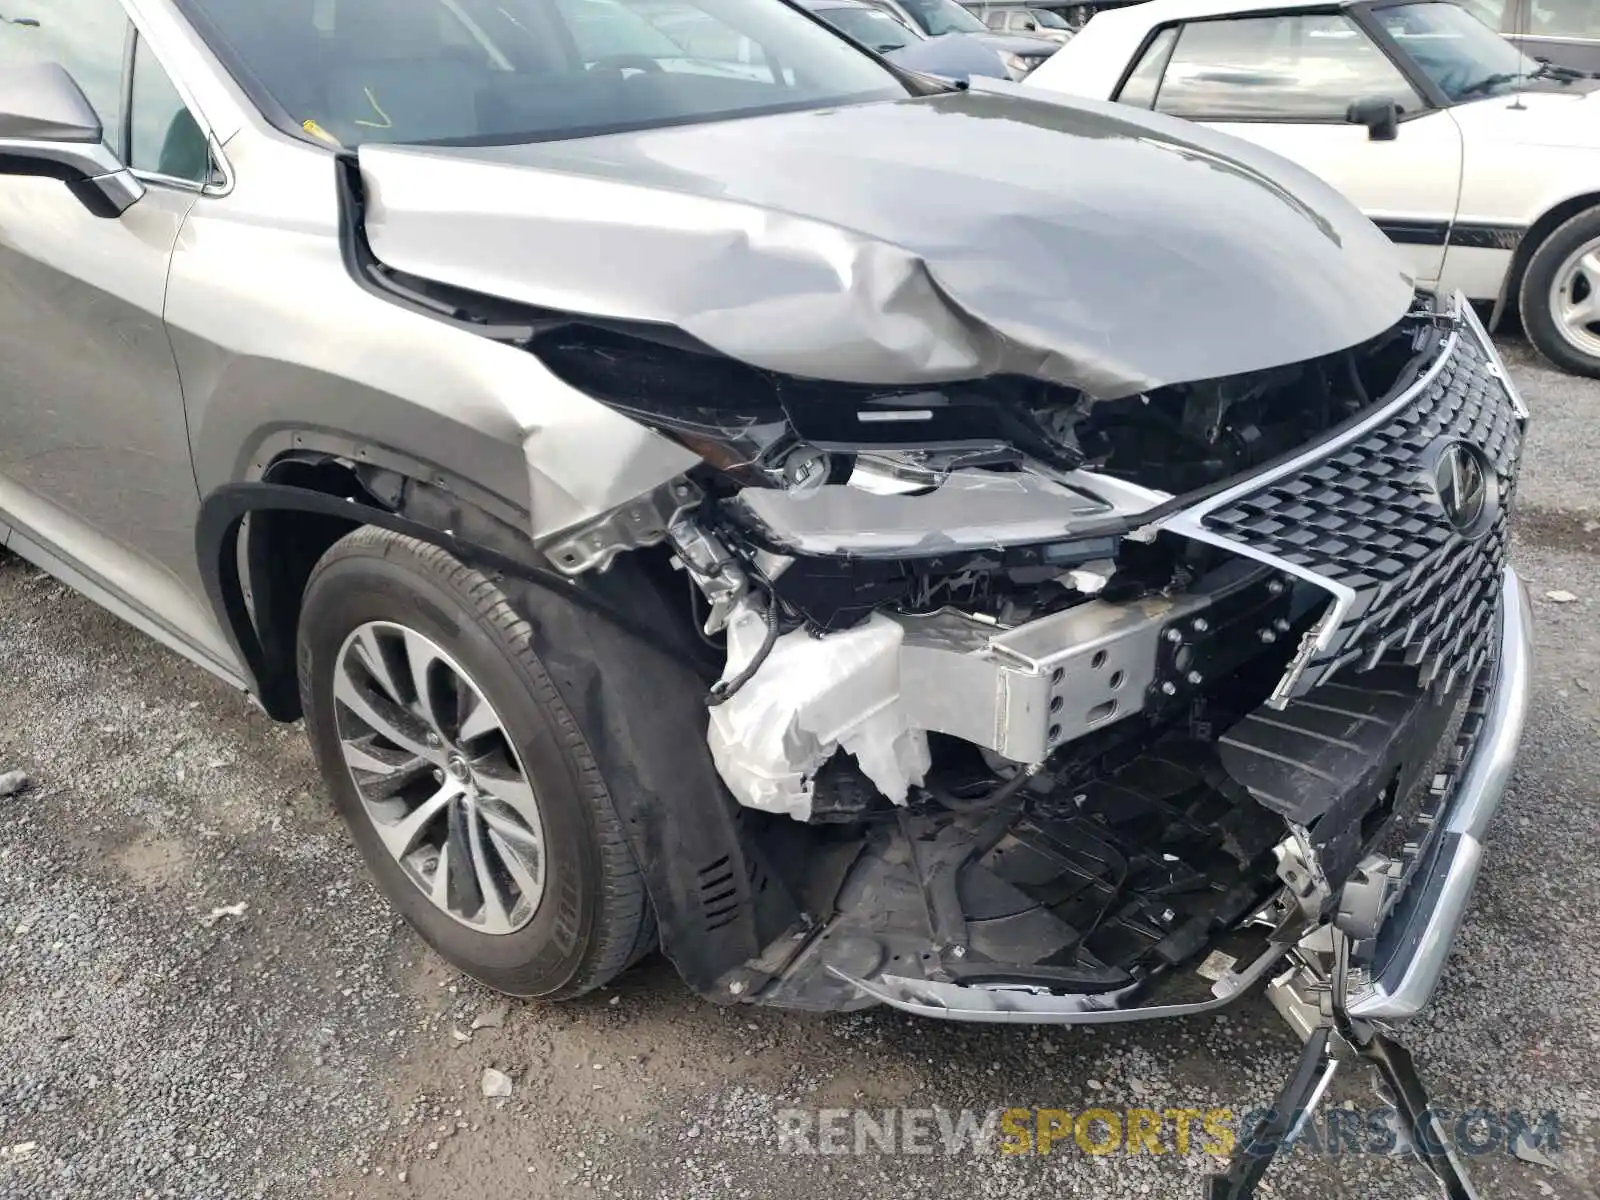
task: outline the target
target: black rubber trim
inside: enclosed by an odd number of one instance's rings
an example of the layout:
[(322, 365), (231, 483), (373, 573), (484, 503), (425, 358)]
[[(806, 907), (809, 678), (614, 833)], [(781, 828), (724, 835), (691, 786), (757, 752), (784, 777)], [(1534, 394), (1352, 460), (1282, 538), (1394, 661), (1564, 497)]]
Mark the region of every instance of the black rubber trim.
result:
[(1450, 239), (1450, 223), (1445, 221), (1402, 220), (1375, 219), (1374, 223), (1394, 244), (1411, 245), (1444, 246)]
[(217, 620), (246, 670), (262, 707), (277, 720), (291, 720), (298, 714), (298, 684), (295, 664), (270, 661), (249, 612), (236, 566), (239, 534), (245, 517), (256, 510), (295, 511), (333, 517), (387, 529), (440, 547), (471, 566), (510, 576), (558, 595), (608, 620), (611, 624), (704, 676), (706, 659), (692, 647), (680, 645), (570, 579), (544, 567), (519, 560), (387, 510), (306, 489), (266, 483), (242, 483), (219, 487), (203, 501), (196, 529), (196, 550), (202, 578)]
[(1445, 221), (1379, 219), (1373, 221), (1394, 244), (1481, 248), (1515, 250), (1529, 230), (1525, 226), (1484, 223), (1452, 223)]
[(1529, 231), (1527, 226), (1484, 223), (1456, 223), (1451, 229), (1449, 235), (1449, 245), (1467, 248), (1479, 248), (1512, 251), (1516, 250)]

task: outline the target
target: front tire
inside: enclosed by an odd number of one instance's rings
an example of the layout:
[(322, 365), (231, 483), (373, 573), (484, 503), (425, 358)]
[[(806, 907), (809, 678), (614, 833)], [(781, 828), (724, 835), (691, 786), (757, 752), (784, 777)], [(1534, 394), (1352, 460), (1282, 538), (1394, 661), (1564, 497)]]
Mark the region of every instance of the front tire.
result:
[(308, 735), (332, 798), (382, 891), (409, 924), (447, 961), (490, 987), (519, 996), (564, 1000), (604, 984), (654, 943), (654, 927), (645, 888), (589, 745), (533, 649), (535, 632), (494, 581), (436, 546), (367, 526), (337, 542), (314, 569), (305, 592), (299, 634), (299, 675)]
[(1535, 250), (1523, 277), (1518, 297), (1525, 330), (1540, 354), (1568, 373), (1600, 378), (1600, 208), (1591, 208), (1568, 220), (1551, 233)]

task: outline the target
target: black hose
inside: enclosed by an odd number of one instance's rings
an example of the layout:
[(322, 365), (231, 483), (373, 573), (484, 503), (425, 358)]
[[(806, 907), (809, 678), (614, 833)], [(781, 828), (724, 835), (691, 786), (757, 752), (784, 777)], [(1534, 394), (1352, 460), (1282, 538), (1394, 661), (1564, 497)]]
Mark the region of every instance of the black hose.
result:
[(928, 794), (942, 806), (953, 812), (964, 814), (980, 812), (996, 806), (1012, 798), (1038, 773), (1038, 765), (1020, 768), (1008, 779), (980, 797), (962, 798), (942, 789), (932, 786), (924, 787)]
[(717, 682), (712, 685), (705, 700), (707, 707), (717, 707), (728, 701), (741, 690), (760, 669), (769, 656), (779, 635), (779, 619), (775, 597), (768, 596), (765, 613), (766, 628), (763, 642), (745, 668), (730, 680)]

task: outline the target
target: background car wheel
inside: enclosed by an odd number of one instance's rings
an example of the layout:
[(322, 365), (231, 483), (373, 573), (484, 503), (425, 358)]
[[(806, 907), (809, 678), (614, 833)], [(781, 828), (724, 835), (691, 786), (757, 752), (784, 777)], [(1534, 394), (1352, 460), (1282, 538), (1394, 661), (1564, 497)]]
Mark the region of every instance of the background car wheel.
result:
[(1538, 350), (1554, 364), (1569, 372), (1600, 378), (1600, 207), (1575, 215), (1549, 235), (1535, 250), (1524, 275), (1518, 299), (1526, 333)]
[(603, 984), (654, 944), (654, 924), (643, 884), (587, 742), (533, 649), (535, 632), (493, 580), (429, 544), (374, 528), (362, 528), (332, 546), (307, 584), (300, 626), (299, 669), (308, 734), (332, 797), (383, 892), (423, 939), (451, 963), (491, 987), (516, 995), (554, 999), (570, 998)]

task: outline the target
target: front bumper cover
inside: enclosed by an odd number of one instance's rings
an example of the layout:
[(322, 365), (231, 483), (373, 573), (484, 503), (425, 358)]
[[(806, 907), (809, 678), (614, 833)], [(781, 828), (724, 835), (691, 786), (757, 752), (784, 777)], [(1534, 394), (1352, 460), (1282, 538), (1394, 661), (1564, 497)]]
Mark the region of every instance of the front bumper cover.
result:
[(1531, 688), (1532, 659), (1531, 612), (1527, 591), (1514, 571), (1507, 569), (1502, 586), (1500, 639), (1496, 677), (1481, 733), (1449, 803), (1433, 853), (1390, 916), (1381, 934), (1369, 984), (1353, 992), (1347, 1004), (1351, 1017), (1371, 1021), (1401, 1021), (1416, 1015), (1430, 999), (1464, 915), (1482, 860), (1482, 839), (1508, 784), (1525, 723)]
[[(1352, 993), (1348, 1007), (1352, 1018), (1393, 1022), (1413, 1017), (1430, 999), (1466, 910), (1482, 857), (1481, 839), (1504, 794), (1525, 722), (1531, 679), (1531, 614), (1526, 590), (1514, 571), (1507, 569), (1502, 582), (1498, 646), (1484, 722), (1440, 812), (1440, 835), (1384, 926), (1368, 981)], [(1041, 987), (944, 982), (887, 974), (857, 975), (834, 963), (828, 972), (870, 999), (921, 1016), (986, 1023), (1094, 1024), (1193, 1015), (1223, 1007), (1268, 974), (1309, 931), (1293, 920), (1274, 930), (1248, 962), (1212, 983), (1209, 996), (1172, 1003), (1138, 1003), (1140, 988), (1091, 994), (1059, 995)]]

